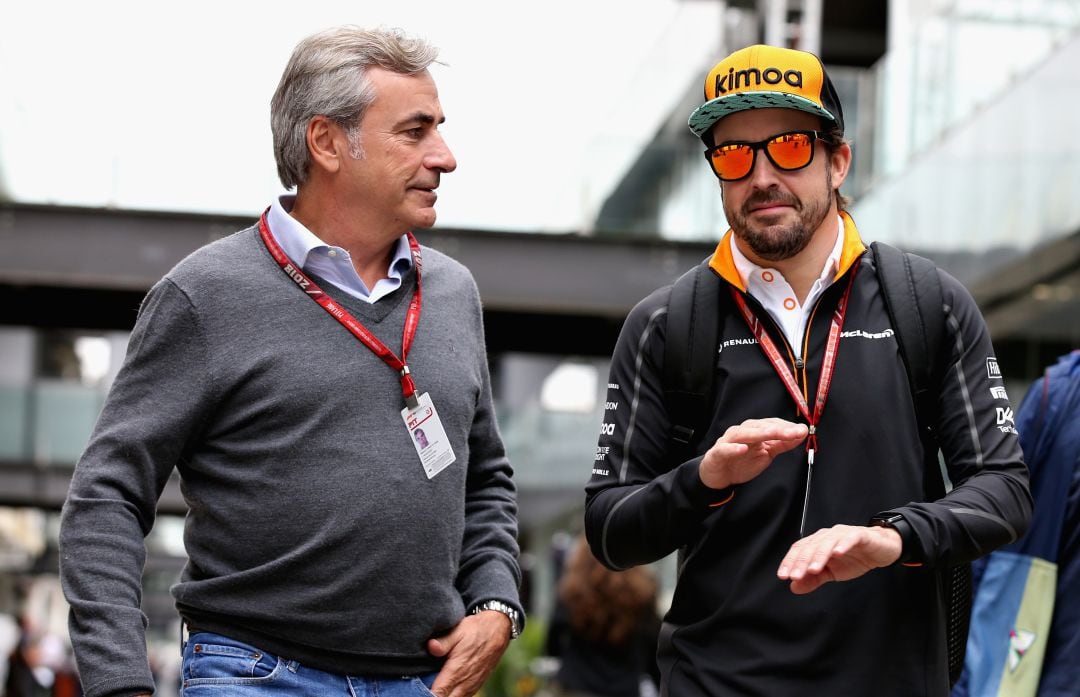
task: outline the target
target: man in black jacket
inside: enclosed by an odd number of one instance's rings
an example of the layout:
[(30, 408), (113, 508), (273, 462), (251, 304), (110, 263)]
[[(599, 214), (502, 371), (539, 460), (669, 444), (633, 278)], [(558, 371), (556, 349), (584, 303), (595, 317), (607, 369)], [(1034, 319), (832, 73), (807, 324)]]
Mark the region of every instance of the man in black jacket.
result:
[(939, 582), (939, 570), (979, 557), (1021, 535), (1032, 513), (1026, 473), (987, 328), (972, 298), (954, 278), (940, 271), (945, 329), (932, 420), (953, 487), (943, 499), (927, 500), (931, 484), (914, 399), (873, 263), (839, 192), (851, 164), (840, 103), (819, 58), (805, 52), (756, 45), (736, 52), (716, 65), (705, 80), (705, 103), (690, 116), (690, 128), (707, 144), (706, 157), (718, 178), (730, 229), (708, 264), (720, 280), (715, 386), (710, 425), (695, 440), (689, 459), (671, 457), (673, 421), (662, 383), (669, 288), (660, 289), (638, 304), (625, 323), (612, 362), (605, 421), (587, 493), (586, 530), (596, 557), (612, 568), (626, 568), (682, 550), (679, 580), (659, 641), (662, 693), (676, 697), (810, 694), (947, 695), (946, 610)]

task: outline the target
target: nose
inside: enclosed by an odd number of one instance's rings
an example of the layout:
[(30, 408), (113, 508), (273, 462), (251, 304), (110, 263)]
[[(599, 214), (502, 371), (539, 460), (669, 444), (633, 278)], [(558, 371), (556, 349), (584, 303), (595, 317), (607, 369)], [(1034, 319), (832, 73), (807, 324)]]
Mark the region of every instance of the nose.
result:
[(439, 170), (440, 172), (447, 173), (454, 171), (457, 166), (456, 159), (450, 149), (442, 135), (437, 131), (432, 131), (432, 144), (425, 161), (425, 166), (430, 169)]
[(763, 149), (757, 151), (751, 171), (747, 178), (747, 182), (759, 189), (766, 189), (775, 185), (778, 181), (780, 170), (774, 166)]

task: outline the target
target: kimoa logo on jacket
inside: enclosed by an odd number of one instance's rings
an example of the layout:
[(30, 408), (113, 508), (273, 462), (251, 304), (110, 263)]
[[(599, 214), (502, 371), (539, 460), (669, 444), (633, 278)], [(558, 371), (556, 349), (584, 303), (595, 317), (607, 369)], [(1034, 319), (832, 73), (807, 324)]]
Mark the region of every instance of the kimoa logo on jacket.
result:
[(783, 82), (792, 87), (801, 89), (803, 85), (803, 75), (801, 71), (793, 70), (782, 71), (774, 66), (761, 70), (754, 68), (736, 71), (733, 67), (725, 74), (718, 74), (715, 78), (715, 94), (719, 96), (724, 94), (731, 90), (750, 87), (753, 79), (753, 86), (759, 86), (763, 83), (775, 85)]

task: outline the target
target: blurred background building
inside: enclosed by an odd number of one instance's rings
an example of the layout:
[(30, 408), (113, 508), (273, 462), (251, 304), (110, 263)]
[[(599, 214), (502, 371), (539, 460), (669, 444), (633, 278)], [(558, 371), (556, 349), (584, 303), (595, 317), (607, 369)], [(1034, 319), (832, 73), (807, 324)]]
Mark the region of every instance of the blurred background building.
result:
[[(635, 53), (619, 80), (582, 64), (563, 78), (588, 81), (608, 104), (602, 113), (583, 112), (573, 117), (596, 127), (575, 156), (573, 172), (531, 172), (530, 133), (544, 127), (500, 122), (491, 137), (516, 153), (493, 176), (518, 178), (519, 196), (533, 202), (570, 188), (574, 224), (531, 224), (527, 206), (513, 225), (478, 220), (419, 233), (421, 240), (470, 266), (481, 290), (499, 419), (519, 485), (527, 603), (537, 621), (550, 611), (559, 539), (577, 530), (605, 398), (607, 362), (624, 315), (635, 302), (708, 255), (726, 227), (717, 186), (685, 121), (701, 98), (701, 80), (713, 63), (730, 51), (756, 41), (804, 48), (821, 54), (841, 94), (855, 166), (845, 186), (862, 233), (932, 258), (970, 287), (989, 323), (1003, 371), (1015, 404), (1043, 365), (1080, 343), (1080, 139), (1072, 139), (1080, 94), (1080, 3), (1061, 0), (655, 0), (667, 18)], [(249, 225), (270, 199), (233, 213), (122, 204), (107, 192), (72, 203), (60, 190), (43, 196), (17, 184), (31, 176), (4, 152), (24, 150), (25, 115), (16, 93), (0, 101), (0, 654), (4, 614), (35, 636), (64, 635), (62, 601), (56, 582), (56, 518), (72, 471), (122, 358), (141, 297), (171, 266), (196, 247)], [(179, 538), (184, 508), (174, 481), (163, 498), (145, 576), (145, 605), (155, 643), (167, 657), (179, 633), (168, 589), (185, 561)], [(0, 44), (0, 74), (18, 75), (20, 57)], [(619, 31), (617, 20), (576, 29), (597, 39)], [(277, 45), (273, 80), (299, 33)], [(461, 105), (450, 117), (468, 122), (488, 118)], [(552, 46), (548, 36), (543, 51), (574, 52), (574, 45)], [(510, 31), (494, 20), (486, 32)]]

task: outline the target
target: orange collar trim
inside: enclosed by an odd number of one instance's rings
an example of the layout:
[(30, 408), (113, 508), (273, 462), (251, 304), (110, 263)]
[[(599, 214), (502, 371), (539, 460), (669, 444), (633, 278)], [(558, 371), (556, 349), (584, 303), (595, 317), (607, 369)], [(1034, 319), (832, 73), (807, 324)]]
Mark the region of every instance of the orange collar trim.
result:
[(841, 211), (840, 214), (843, 221), (845, 237), (837, 272), (833, 280), (840, 279), (865, 252), (867, 248), (863, 242), (852, 217), (845, 211)]
[[(726, 281), (745, 293), (747, 288), (736, 267), (731, 250), (731, 237), (734, 233), (730, 228), (719, 242), (709, 262), (709, 266)], [(866, 250), (866, 246), (862, 241), (854, 221), (847, 212), (841, 210), (840, 214), (844, 227), (844, 240), (835, 280), (843, 276)]]

